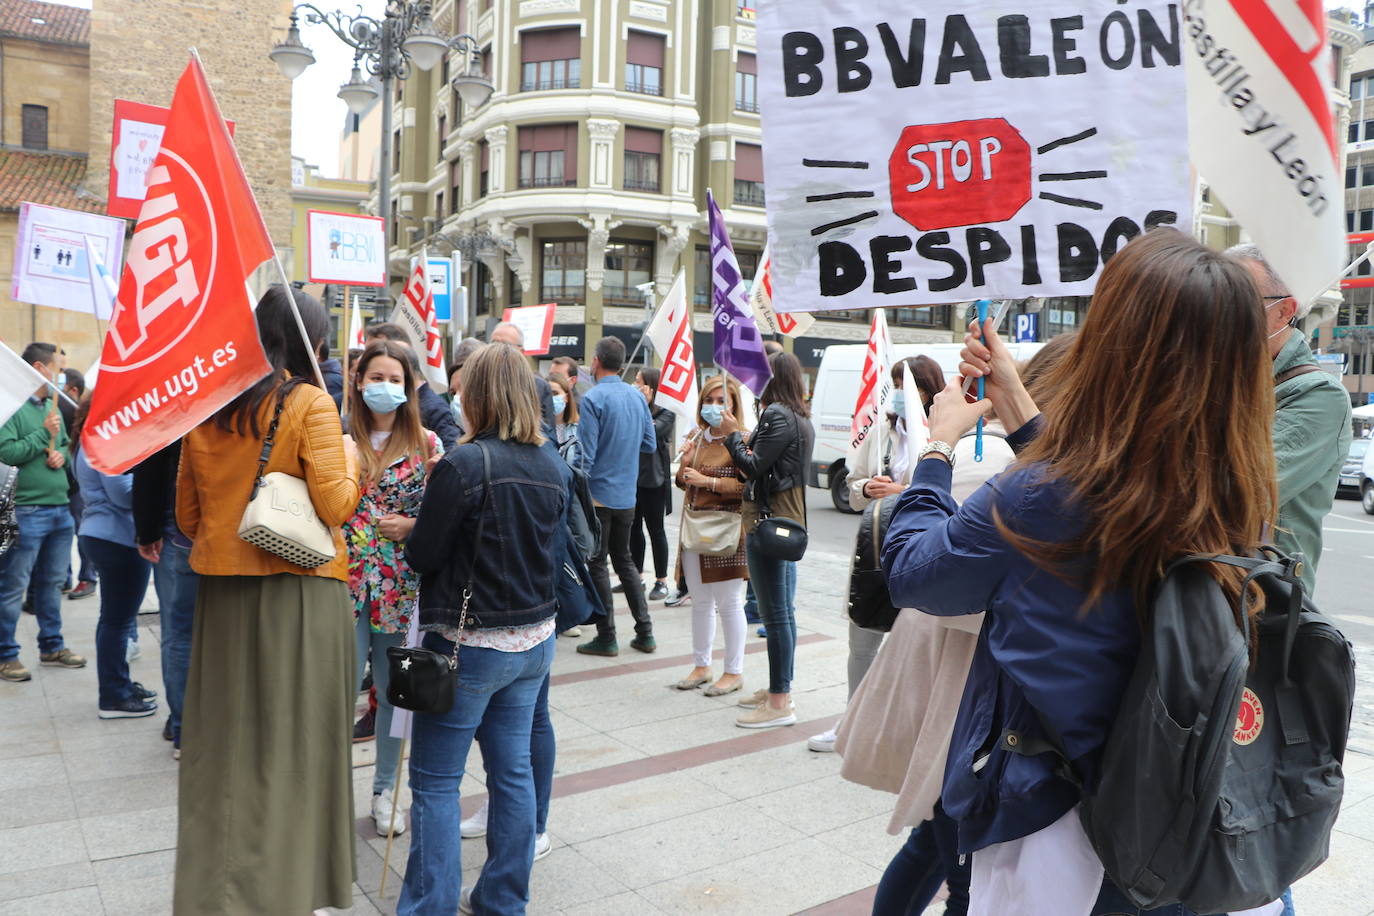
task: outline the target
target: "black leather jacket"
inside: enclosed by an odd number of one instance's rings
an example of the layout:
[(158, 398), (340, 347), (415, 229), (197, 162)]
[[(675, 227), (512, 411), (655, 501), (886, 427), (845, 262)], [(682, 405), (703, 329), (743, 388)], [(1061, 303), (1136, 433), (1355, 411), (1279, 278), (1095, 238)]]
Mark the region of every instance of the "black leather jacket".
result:
[(639, 457), (639, 474), (637, 484), (639, 488), (659, 488), (668, 485), (672, 477), (671, 468), (672, 463), (671, 440), (676, 420), (675, 414), (665, 408), (651, 407), (651, 412), (657, 443), (657, 451), (650, 453), (641, 453)]
[(779, 404), (771, 404), (760, 415), (758, 425), (746, 443), (739, 432), (731, 433), (724, 441), (735, 465), (746, 478), (744, 499), (756, 503), (760, 501), (756, 488), (759, 481), (766, 479), (766, 495), (770, 497), (774, 494), (806, 484), (806, 472), (809, 465), (814, 444), (814, 431), (810, 420)]

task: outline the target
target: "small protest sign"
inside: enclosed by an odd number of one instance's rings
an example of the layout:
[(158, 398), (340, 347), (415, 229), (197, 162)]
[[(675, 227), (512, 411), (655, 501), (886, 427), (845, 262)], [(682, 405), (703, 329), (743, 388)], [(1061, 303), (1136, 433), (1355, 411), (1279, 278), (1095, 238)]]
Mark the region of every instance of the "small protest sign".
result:
[[(136, 219), (147, 193), (147, 177), (159, 151), (170, 113), (168, 108), (116, 98), (114, 105), (107, 213), (112, 216)], [(232, 138), (234, 131), (234, 121), (226, 120), (226, 125)]]
[(533, 306), (510, 308), (505, 309), (502, 320), (517, 327), (523, 336), (523, 353), (528, 356), (546, 355), (549, 351), (556, 308), (553, 303)]
[[(92, 291), (87, 249), (88, 241), (99, 252), (112, 274), (117, 274), (121, 263), (126, 225), (124, 220), (23, 201), (20, 206), (18, 229), (12, 272), (11, 298), (18, 302), (89, 313), (95, 308)], [(108, 304), (96, 316), (102, 320), (110, 319)]]
[(1131, 238), (1156, 225), (1190, 226), (1191, 180), (1188, 158), (1179, 7), (1164, 0), (1092, 7), (1066, 0), (953, 0), (926, 14), (901, 0), (758, 0), (759, 71), (773, 283), (779, 312), (927, 305), (977, 299), (1090, 294), (1104, 262)]
[(307, 241), (309, 277), (312, 282), (381, 287), (386, 285), (386, 250), (383, 220), (377, 217), (313, 210), (307, 212)]

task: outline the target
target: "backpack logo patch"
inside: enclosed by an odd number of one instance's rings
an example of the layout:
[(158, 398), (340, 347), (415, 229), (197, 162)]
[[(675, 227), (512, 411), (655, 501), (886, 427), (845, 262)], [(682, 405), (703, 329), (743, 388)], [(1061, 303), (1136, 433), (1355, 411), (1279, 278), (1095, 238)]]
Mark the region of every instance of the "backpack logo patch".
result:
[(1235, 743), (1242, 746), (1248, 745), (1254, 742), (1262, 732), (1265, 718), (1263, 706), (1259, 698), (1248, 686), (1244, 691), (1240, 705), (1233, 737)]

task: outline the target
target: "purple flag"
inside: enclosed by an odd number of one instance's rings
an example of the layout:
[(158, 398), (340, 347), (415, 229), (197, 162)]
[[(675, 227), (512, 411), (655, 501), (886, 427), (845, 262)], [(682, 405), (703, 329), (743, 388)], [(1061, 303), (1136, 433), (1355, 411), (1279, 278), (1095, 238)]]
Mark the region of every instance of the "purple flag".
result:
[(763, 338), (755, 322), (735, 255), (719, 208), (708, 189), (708, 208), (710, 224), (714, 339), (714, 361), (719, 367), (735, 377), (756, 396), (760, 396), (772, 375), (763, 346)]

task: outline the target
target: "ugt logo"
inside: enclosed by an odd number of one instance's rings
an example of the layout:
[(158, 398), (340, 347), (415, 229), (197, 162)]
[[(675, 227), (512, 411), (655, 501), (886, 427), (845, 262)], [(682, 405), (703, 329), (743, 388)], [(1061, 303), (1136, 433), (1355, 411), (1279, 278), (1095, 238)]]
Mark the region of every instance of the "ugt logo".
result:
[(126, 359), (150, 340), (156, 341), (156, 352), (142, 353), (139, 366), (156, 358), (178, 342), (190, 328), (205, 306), (217, 256), (215, 216), (202, 182), (185, 161), (171, 151), (163, 149), (164, 158), (148, 172), (148, 190), (128, 254), (127, 270), (119, 291), (119, 304), (108, 331), (121, 359)]

